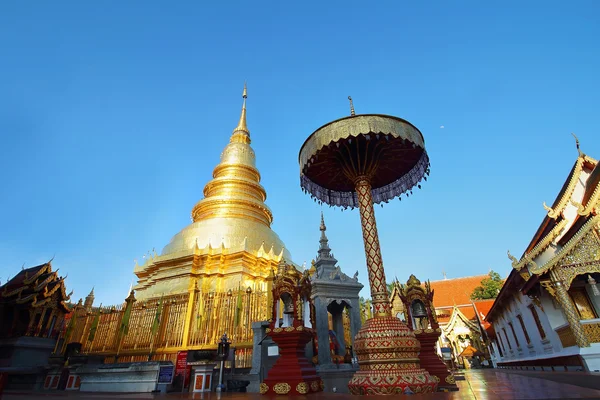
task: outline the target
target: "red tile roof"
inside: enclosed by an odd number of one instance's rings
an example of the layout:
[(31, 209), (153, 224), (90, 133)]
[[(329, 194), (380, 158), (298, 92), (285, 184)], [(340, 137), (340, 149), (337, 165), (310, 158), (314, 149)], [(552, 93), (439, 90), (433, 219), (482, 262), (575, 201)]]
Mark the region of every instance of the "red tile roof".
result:
[(476, 308), (479, 315), (479, 320), (484, 329), (488, 329), (491, 325), (490, 323), (485, 320), (485, 318), (491, 309), (496, 299), (487, 299), (485, 300), (480, 300), (474, 301), (475, 308)]
[[(480, 286), (483, 279), (488, 277), (488, 275), (479, 275), (475, 276), (465, 277), (435, 281), (430, 281), (431, 287), (434, 291), (433, 303), (435, 308), (459, 306), (468, 305), (472, 309), (470, 296), (476, 287)], [(462, 307), (458, 307), (462, 310)]]

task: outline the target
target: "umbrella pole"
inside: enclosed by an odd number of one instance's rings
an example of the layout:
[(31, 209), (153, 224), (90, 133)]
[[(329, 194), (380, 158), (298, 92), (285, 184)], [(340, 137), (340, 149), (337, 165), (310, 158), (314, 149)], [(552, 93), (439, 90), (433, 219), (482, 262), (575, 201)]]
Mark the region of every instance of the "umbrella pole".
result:
[(364, 176), (360, 176), (355, 181), (355, 187), (358, 199), (367, 267), (371, 294), (372, 298), (375, 317), (391, 316), (389, 301), (389, 297), (383, 265), (379, 240), (377, 229), (372, 197), (370, 180)]

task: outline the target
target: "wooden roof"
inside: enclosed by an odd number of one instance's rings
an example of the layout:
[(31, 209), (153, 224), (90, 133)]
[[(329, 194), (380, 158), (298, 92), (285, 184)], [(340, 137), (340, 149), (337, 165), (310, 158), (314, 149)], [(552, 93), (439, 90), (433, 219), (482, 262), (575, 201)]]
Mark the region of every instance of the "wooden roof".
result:
[(58, 276), (57, 271), (52, 270), (51, 261), (40, 265), (22, 270), (6, 283), (0, 287), (0, 302), (7, 304), (20, 304), (31, 307), (38, 307), (46, 304), (54, 300), (66, 312), (70, 311), (66, 303), (70, 297), (66, 292), (64, 278)]

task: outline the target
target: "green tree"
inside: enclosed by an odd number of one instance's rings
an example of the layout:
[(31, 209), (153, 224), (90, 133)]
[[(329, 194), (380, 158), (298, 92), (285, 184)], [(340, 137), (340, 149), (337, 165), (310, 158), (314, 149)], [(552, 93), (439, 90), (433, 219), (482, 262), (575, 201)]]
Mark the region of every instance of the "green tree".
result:
[(482, 279), (480, 286), (476, 287), (471, 295), (471, 299), (474, 300), (492, 299), (496, 298), (500, 291), (504, 283), (500, 275), (496, 272), (490, 270), (489, 277)]
[(394, 285), (393, 283), (387, 283), (387, 286), (388, 294), (391, 295), (393, 291)]

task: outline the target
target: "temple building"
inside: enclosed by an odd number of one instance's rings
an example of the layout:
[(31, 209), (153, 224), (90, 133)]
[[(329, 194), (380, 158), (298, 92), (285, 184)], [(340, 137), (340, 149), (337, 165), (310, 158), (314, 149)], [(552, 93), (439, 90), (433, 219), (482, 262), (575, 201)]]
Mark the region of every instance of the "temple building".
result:
[(137, 280), (124, 303), (113, 306), (93, 307), (93, 291), (80, 306), (75, 308), (69, 330), (64, 335), (65, 343), (81, 343), (82, 353), (104, 356), (105, 363), (154, 360), (175, 360), (179, 351), (214, 349), (225, 331), (236, 349), (236, 368), (250, 367), (252, 359), (253, 339), (252, 322), (267, 320), (273, 299), (271, 289), (277, 271), (286, 266), (299, 267), (292, 262), (290, 254), (279, 237), (271, 228), (273, 215), (265, 203), (266, 191), (261, 185), (246, 119), (246, 105), (247, 91), (244, 86), (241, 116), (213, 172), (213, 179), (204, 187), (204, 198), (193, 207), (191, 213), (192, 223), (175, 235), (159, 254), (149, 254), (142, 265), (136, 264), (134, 270)]
[(547, 213), (519, 260), (508, 253), (513, 268), (486, 319), (493, 327), (495, 335), (492, 345), (497, 367), (544, 370), (575, 370), (598, 371), (600, 366), (600, 286), (596, 283), (600, 278), (600, 179), (600, 167), (597, 161), (581, 152), (577, 141), (578, 156), (560, 192), (550, 207), (543, 203)]
[(64, 278), (58, 275), (58, 270), (53, 270), (51, 261), (43, 264), (22, 270), (0, 287), (0, 372), (8, 372), (8, 387), (17, 388), (33, 388), (36, 382), (36, 378), (42, 367), (46, 365), (48, 359), (56, 344), (56, 340), (64, 326), (64, 318), (70, 311), (68, 304), (70, 294), (66, 293)]
[(260, 183), (260, 175), (255, 162), (255, 154), (251, 146), (250, 132), (246, 122), (246, 104), (247, 92), (244, 86), (242, 111), (239, 122), (233, 132), (229, 143), (222, 152), (220, 162), (213, 171), (213, 179), (204, 186), (204, 198), (194, 206), (191, 213), (192, 223), (176, 234), (163, 249), (160, 255), (150, 254), (143, 265), (135, 265), (134, 272), (138, 279), (134, 289), (138, 300), (177, 294), (187, 294), (189, 289), (197, 286), (201, 292), (236, 290), (240, 287), (255, 290), (266, 290), (269, 275), (281, 260), (291, 263), (291, 257), (280, 238), (271, 228), (273, 215), (265, 203), (267, 193)]
[[(438, 349), (441, 353), (442, 349), (451, 349), (451, 354), (455, 365), (465, 365), (465, 359), (461, 356), (465, 350), (475, 349), (482, 358), (489, 358), (486, 342), (487, 338), (487, 331), (491, 326), (484, 319), (495, 300), (471, 300), (471, 295), (474, 291), (488, 275), (473, 276), (439, 280), (430, 282), (430, 286), (434, 293), (433, 302), (438, 322), (442, 331), (438, 344)], [(394, 281), (390, 299), (392, 306), (393, 314), (405, 321), (406, 315), (400, 296), (400, 282)]]

